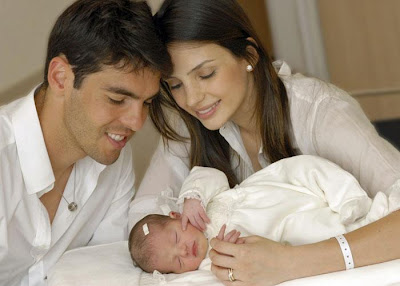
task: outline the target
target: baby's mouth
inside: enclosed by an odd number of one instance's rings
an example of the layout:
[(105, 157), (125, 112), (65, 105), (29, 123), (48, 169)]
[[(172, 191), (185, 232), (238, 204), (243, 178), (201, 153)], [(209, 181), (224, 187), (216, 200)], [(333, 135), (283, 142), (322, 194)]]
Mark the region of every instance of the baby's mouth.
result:
[(197, 257), (197, 247), (196, 242), (194, 242), (192, 248), (192, 252), (193, 256)]

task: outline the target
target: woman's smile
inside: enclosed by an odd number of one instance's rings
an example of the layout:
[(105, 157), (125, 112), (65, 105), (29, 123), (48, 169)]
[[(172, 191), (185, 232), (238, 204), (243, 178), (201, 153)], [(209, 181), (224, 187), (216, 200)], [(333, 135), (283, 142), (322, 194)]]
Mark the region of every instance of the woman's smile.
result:
[(209, 118), (213, 115), (214, 115), (217, 110), (217, 108), (219, 105), (221, 101), (222, 100), (218, 100), (218, 101), (210, 106), (205, 108), (199, 109), (195, 111), (198, 118), (204, 120), (208, 119)]

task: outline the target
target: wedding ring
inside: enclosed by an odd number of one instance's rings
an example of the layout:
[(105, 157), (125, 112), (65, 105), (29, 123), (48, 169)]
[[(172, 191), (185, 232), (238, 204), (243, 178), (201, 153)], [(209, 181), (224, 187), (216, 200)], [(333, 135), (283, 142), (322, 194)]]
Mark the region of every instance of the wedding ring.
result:
[(235, 281), (236, 280), (233, 274), (233, 270), (234, 269), (230, 268), (228, 270), (228, 277), (231, 282)]

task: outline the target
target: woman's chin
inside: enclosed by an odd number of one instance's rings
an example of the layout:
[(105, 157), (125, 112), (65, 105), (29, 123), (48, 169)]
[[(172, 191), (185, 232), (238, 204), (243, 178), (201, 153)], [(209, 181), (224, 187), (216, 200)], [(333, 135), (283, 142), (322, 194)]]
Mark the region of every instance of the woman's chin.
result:
[(224, 120), (223, 122), (220, 120), (200, 120), (200, 121), (205, 128), (209, 130), (214, 131), (218, 130), (223, 126), (224, 126), (226, 122)]

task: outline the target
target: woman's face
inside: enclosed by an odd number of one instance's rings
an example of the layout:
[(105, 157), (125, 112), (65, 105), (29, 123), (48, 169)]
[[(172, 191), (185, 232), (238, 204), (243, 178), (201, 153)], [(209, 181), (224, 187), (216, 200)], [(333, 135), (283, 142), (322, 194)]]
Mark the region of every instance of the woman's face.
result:
[(193, 116), (200, 120), (207, 129), (216, 130), (223, 126), (227, 121), (231, 120), (240, 126), (246, 123), (253, 114), (255, 98), (253, 88), (253, 77), (252, 73), (246, 71), (246, 66), (250, 63), (246, 60), (235, 57), (230, 51), (216, 44), (206, 43), (192, 43), (174, 43), (170, 45), (168, 49), (171, 56), (174, 67), (173, 74), (166, 81), (170, 88), (173, 97), (179, 106)]

